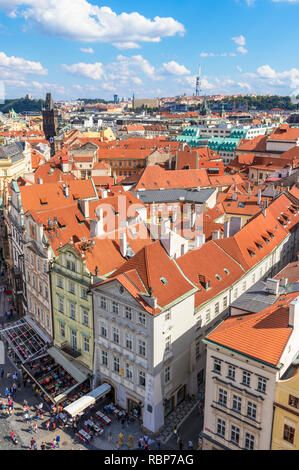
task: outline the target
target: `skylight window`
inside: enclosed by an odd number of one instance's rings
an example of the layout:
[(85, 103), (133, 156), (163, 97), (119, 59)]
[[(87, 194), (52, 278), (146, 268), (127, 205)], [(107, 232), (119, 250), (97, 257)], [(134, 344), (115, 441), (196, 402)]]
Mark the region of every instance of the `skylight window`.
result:
[(163, 277), (161, 278), (160, 279), (163, 285), (167, 285), (168, 283), (167, 279)]
[(226, 268), (224, 268), (224, 272), (228, 275), (229, 274), (229, 270)]
[(220, 275), (218, 274), (216, 274), (215, 277), (220, 281), (222, 279)]

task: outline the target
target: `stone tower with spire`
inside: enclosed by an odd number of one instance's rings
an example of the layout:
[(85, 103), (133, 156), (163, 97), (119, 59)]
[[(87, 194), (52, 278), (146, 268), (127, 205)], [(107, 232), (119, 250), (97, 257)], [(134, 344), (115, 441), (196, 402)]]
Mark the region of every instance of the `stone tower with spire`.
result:
[(46, 140), (50, 142), (51, 146), (51, 156), (53, 156), (55, 152), (54, 145), (54, 138), (57, 134), (58, 124), (58, 112), (54, 109), (54, 105), (51, 93), (47, 93), (45, 107), (42, 111), (43, 119), (43, 128)]

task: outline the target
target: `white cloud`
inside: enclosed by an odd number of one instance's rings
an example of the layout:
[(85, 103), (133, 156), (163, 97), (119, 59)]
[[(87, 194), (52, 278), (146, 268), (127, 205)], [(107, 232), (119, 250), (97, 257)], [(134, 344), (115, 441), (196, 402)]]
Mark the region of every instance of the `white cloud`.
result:
[(18, 75), (22, 76), (28, 74), (47, 75), (48, 71), (44, 69), (40, 62), (29, 61), (23, 58), (11, 56), (7, 56), (4, 52), (0, 52), (0, 78), (10, 78), (14, 79)]
[(178, 76), (185, 75), (189, 75), (191, 72), (183, 65), (181, 65), (174, 61), (171, 61), (167, 63), (163, 63), (162, 70), (162, 72), (164, 72), (170, 75), (174, 75)]
[(142, 80), (138, 77), (132, 77), (132, 79), (133, 83), (137, 85), (138, 86), (142, 85), (143, 84)]
[(249, 91), (253, 89), (252, 88), (250, 84), (242, 82), (238, 82), (237, 84), (240, 88), (244, 89), (248, 89)]
[(95, 53), (94, 52), (94, 49), (90, 47), (91, 48), (80, 48), (80, 51), (84, 53), (91, 54)]
[(130, 49), (138, 48), (142, 47), (138, 44), (134, 42), (117, 42), (112, 44), (117, 48), (121, 50)]
[(156, 16), (153, 20), (145, 17), (137, 12), (116, 14), (112, 9), (106, 6), (99, 7), (84, 0), (0, 0), (0, 7), (12, 18), (20, 17), (25, 19), (27, 25), (51, 36), (57, 36), (77, 41), (110, 43), (115, 44), (129, 43), (148, 42), (160, 42), (162, 38), (178, 35), (184, 35), (185, 29), (183, 25), (171, 17), (162, 17)]
[(239, 46), (237, 49), (237, 51), (244, 55), (246, 55), (248, 52), (248, 50), (242, 46)]
[(241, 35), (237, 37), (233, 37), (232, 40), (239, 46), (245, 46), (246, 42), (246, 41), (245, 37), (241, 34)]
[(243, 71), (241, 67), (238, 65), (236, 67), (239, 72), (242, 72)]
[(103, 78), (104, 75), (103, 64), (99, 62), (95, 63), (84, 63), (80, 62), (80, 63), (69, 65), (63, 64), (62, 66), (64, 70), (73, 75), (75, 75), (95, 80), (99, 80)]

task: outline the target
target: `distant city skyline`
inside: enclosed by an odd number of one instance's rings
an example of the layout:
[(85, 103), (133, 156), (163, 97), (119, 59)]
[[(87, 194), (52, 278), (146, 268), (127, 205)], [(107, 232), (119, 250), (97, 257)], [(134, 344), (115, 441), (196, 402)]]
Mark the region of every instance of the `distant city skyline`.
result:
[(55, 99), (98, 98), (113, 100), (113, 94), (123, 97), (163, 97), (195, 93), (197, 71), (200, 63), (201, 69), (201, 94), (271, 94), (284, 95), (299, 94), (299, 69), (297, 65), (297, 20), (299, 16), (299, 0), (212, 0), (160, 1), (154, 0), (150, 3), (128, 0), (125, 5), (118, 0), (99, 2), (91, 0), (0, 0), (0, 89), (5, 88), (5, 98), (24, 96), (29, 92), (35, 98), (42, 98), (49, 90)]

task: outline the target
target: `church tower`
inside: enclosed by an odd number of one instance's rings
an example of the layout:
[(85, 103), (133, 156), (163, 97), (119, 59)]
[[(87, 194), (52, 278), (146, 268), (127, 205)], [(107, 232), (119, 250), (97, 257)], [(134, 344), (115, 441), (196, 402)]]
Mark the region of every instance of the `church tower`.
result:
[(47, 93), (45, 107), (42, 111), (43, 119), (43, 128), (46, 140), (50, 142), (51, 146), (51, 156), (55, 155), (54, 142), (54, 138), (57, 134), (58, 124), (58, 114), (57, 110), (54, 110), (54, 105), (51, 93)]

